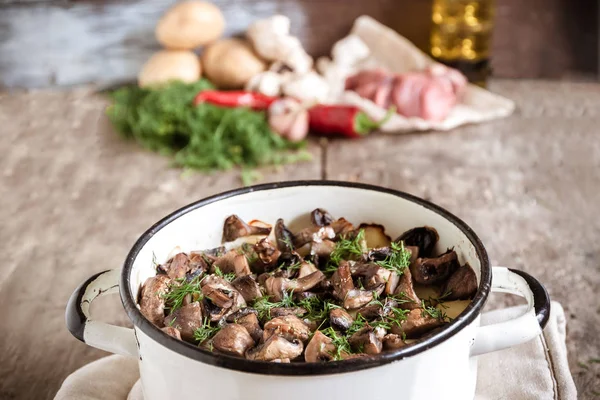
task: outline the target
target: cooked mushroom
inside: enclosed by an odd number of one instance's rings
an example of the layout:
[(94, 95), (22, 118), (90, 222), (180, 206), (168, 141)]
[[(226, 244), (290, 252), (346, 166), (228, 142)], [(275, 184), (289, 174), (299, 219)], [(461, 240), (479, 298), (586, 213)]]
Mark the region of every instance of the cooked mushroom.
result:
[(381, 317), (383, 314), (383, 307), (379, 304), (367, 304), (357, 310), (357, 315), (361, 315), (364, 319), (368, 320), (372, 320)]
[(325, 210), (320, 208), (317, 208), (311, 212), (311, 222), (316, 226), (322, 227), (325, 226), (330, 225), (334, 220), (332, 216)]
[(406, 346), (406, 344), (400, 335), (394, 334), (388, 334), (384, 336), (383, 341), (383, 346), (384, 350), (396, 350), (405, 346)]
[(421, 302), (414, 289), (412, 277), (410, 269), (406, 268), (400, 278), (396, 289), (394, 295), (402, 300), (399, 305), (400, 308), (408, 310), (421, 307)]
[(235, 214), (230, 216), (225, 220), (223, 230), (223, 242), (228, 242), (233, 241), (241, 237), (253, 235), (269, 235), (271, 229), (263, 226), (257, 226), (249, 225), (236, 215)]
[(163, 327), (165, 303), (164, 295), (167, 293), (171, 279), (164, 275), (158, 275), (147, 279), (141, 289), (139, 304), (141, 313), (156, 326)]
[(392, 295), (396, 290), (400, 281), (400, 275), (395, 271), (391, 271), (390, 275), (386, 283), (385, 289), (384, 291), (385, 295)]
[(292, 232), (285, 226), (283, 219), (279, 218), (276, 222), (274, 230), (276, 241), (277, 246), (280, 251), (285, 252), (289, 252), (294, 250), (294, 246), (293, 242), (294, 240), (294, 236)]
[(317, 362), (330, 361), (334, 359), (334, 355), (336, 351), (336, 346), (332, 343), (332, 339), (325, 335), (320, 331), (316, 331), (310, 341), (306, 347), (304, 356), (306, 362)]
[(258, 315), (258, 311), (256, 309), (249, 307), (244, 307), (246, 308), (242, 308), (237, 311), (227, 315), (226, 320), (226, 322), (235, 323), (241, 318), (246, 316), (250, 314)]
[(298, 278), (301, 278), (309, 275), (317, 271), (319, 271), (318, 270), (314, 264), (309, 262), (302, 262), (298, 271)]
[(304, 315), (308, 312), (305, 308), (301, 307), (274, 307), (270, 309), (270, 316), (273, 318), (286, 316), (291, 315), (297, 316), (299, 317)]
[(267, 237), (257, 242), (254, 246), (254, 250), (263, 266), (268, 268), (272, 267), (276, 265), (281, 254), (281, 251), (270, 242)]
[(262, 294), (259, 285), (251, 275), (244, 275), (246, 276), (241, 276), (233, 280), (231, 284), (242, 296), (246, 302), (250, 302), (255, 299), (262, 296)]
[(170, 336), (175, 338), (179, 340), (182, 340), (181, 334), (180, 334), (179, 330), (173, 327), (169, 326), (164, 326), (166, 327), (161, 328), (161, 330)]
[(202, 292), (205, 297), (205, 303), (208, 298), (214, 307), (209, 304), (205, 304), (205, 308), (209, 308), (207, 310), (211, 317), (211, 321), (217, 321), (224, 316), (231, 314), (242, 308), (246, 307), (246, 303), (243, 297), (229, 282), (222, 278), (214, 275), (210, 275), (201, 282), (202, 288)]
[(411, 255), (409, 262), (412, 263), (419, 257), (419, 248), (416, 246), (405, 246), (405, 250), (409, 251)]
[(207, 261), (204, 255), (195, 252), (191, 252), (189, 256), (189, 269), (186, 275), (186, 280), (190, 281), (200, 276), (209, 270), (209, 266)]
[(216, 259), (222, 256), (226, 251), (224, 246), (218, 247), (201, 251), (194, 251), (190, 252), (190, 258), (195, 256), (199, 256), (206, 262), (207, 266), (211, 266)]
[(260, 325), (258, 318), (255, 314), (247, 314), (247, 315), (240, 317), (235, 320), (236, 323), (244, 327), (248, 332), (255, 342), (256, 344), (261, 340), (263, 335), (263, 331)]
[(293, 280), (281, 277), (276, 277), (272, 276), (266, 279), (265, 284), (267, 293), (275, 299), (275, 301), (281, 301), (285, 293), (293, 292), (294, 293), (303, 292), (309, 290), (314, 287), (320, 282), (325, 279), (325, 275), (320, 270), (303, 277)]
[(465, 264), (457, 269), (449, 278), (442, 289), (442, 293), (447, 293), (445, 298), (448, 300), (457, 300), (470, 299), (477, 292), (477, 278), (475, 273), (469, 264)]
[(321, 241), (312, 242), (310, 252), (312, 255), (316, 255), (319, 259), (323, 258), (324, 260), (329, 259), (330, 255), (334, 250), (336, 246), (334, 242), (330, 240), (325, 239)]
[(201, 327), (203, 318), (201, 306), (199, 302), (194, 302), (187, 305), (183, 306), (167, 316), (164, 320), (165, 326), (173, 326), (179, 330), (183, 340), (190, 341), (194, 341), (194, 334), (195, 330)]
[(239, 324), (228, 324), (222, 327), (215, 335), (212, 339), (212, 343), (215, 349), (225, 353), (241, 357), (243, 357), (248, 349), (254, 346), (255, 342), (245, 327)]
[(372, 263), (365, 264), (357, 263), (351, 268), (351, 272), (354, 277), (361, 277), (364, 285), (364, 289), (376, 292), (378, 296), (382, 293), (391, 274), (391, 271), (376, 264)]
[(226, 253), (220, 257), (215, 260), (213, 264), (213, 269), (219, 268), (222, 273), (233, 273), (238, 277), (252, 274), (249, 265), (248, 260), (244, 254), (240, 254), (235, 250), (231, 250)]
[(405, 232), (396, 239), (395, 242), (403, 241), (405, 246), (417, 246), (419, 249), (419, 255), (422, 257), (429, 257), (439, 239), (439, 236), (435, 228), (424, 226), (411, 229)]
[(348, 312), (342, 308), (333, 308), (329, 314), (329, 321), (331, 326), (336, 330), (345, 331), (351, 327), (354, 320)]
[(352, 309), (356, 309), (361, 307), (373, 300), (374, 297), (373, 292), (370, 291), (353, 289), (354, 290), (349, 291), (343, 301), (343, 307), (350, 310)]
[(436, 258), (418, 258), (410, 267), (414, 281), (423, 284), (431, 285), (443, 282), (453, 273), (459, 268), (459, 265), (456, 252), (449, 250)]
[(350, 222), (343, 218), (339, 218), (331, 223), (330, 225), (333, 229), (337, 238), (349, 234), (349, 233), (354, 231), (354, 227)]
[(298, 248), (310, 242), (318, 242), (322, 241), (326, 239), (333, 239), (335, 236), (335, 232), (332, 227), (328, 226), (324, 226), (320, 227), (312, 227), (306, 228), (300, 231), (294, 235), (294, 247)]
[(294, 315), (287, 315), (280, 317), (274, 318), (264, 324), (263, 340), (267, 340), (271, 335), (276, 334), (281, 336), (290, 341), (298, 340), (305, 343), (309, 338), (311, 332), (304, 322)]
[(302, 354), (303, 348), (302, 342), (296, 341), (291, 342), (280, 336), (275, 334), (270, 336), (263, 344), (257, 346), (246, 353), (246, 358), (251, 360), (268, 361), (273, 361), (279, 359), (288, 359), (293, 360)]
[(376, 224), (362, 224), (357, 228), (364, 230), (365, 237), (366, 243), (368, 248), (375, 248), (388, 247), (391, 242), (391, 238), (385, 233), (385, 229), (382, 225)]
[(420, 308), (411, 310), (407, 316), (406, 320), (401, 322), (400, 326), (393, 324), (392, 327), (392, 333), (399, 335), (404, 335), (408, 338), (416, 338), (440, 326), (444, 323), (441, 319), (431, 317), (431, 316), (423, 311), (424, 310)]
[(370, 326), (365, 326), (349, 338), (349, 342), (354, 349), (362, 353), (373, 355), (381, 353), (382, 349), (382, 340), (377, 336), (382, 336), (381, 332), (376, 332), (376, 329)]
[(187, 272), (190, 270), (190, 263), (187, 254), (183, 253), (179, 253), (174, 256), (166, 263), (159, 267), (172, 279), (179, 279), (185, 277)]

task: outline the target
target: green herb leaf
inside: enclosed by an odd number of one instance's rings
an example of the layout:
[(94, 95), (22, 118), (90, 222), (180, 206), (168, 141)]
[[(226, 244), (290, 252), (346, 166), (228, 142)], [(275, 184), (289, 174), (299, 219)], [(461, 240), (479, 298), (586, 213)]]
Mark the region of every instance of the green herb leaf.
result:
[(235, 273), (230, 273), (224, 274), (219, 267), (215, 266), (215, 272), (214, 272), (217, 276), (221, 277), (226, 280), (230, 282), (234, 280), (237, 277)]
[(331, 253), (329, 262), (325, 272), (335, 271), (342, 260), (351, 260), (359, 258), (364, 253), (367, 251), (364, 229), (360, 229), (356, 234), (350, 234), (342, 236), (338, 242), (336, 242), (333, 252)]
[(188, 282), (185, 278), (177, 279), (174, 284), (171, 284), (168, 291), (162, 295), (169, 310), (170, 314), (182, 307), (184, 299), (189, 295), (191, 295), (193, 301), (200, 301), (203, 297), (200, 285), (201, 280), (199, 276)]
[(208, 318), (204, 318), (202, 326), (194, 331), (194, 337), (197, 342), (201, 343), (213, 337), (221, 328), (220, 326), (212, 326)]
[(384, 260), (374, 262), (378, 265), (384, 268), (397, 273), (398, 275), (402, 275), (406, 269), (410, 264), (411, 253), (404, 248), (404, 243), (402, 242), (399, 244), (392, 242), (390, 246), (390, 254)]

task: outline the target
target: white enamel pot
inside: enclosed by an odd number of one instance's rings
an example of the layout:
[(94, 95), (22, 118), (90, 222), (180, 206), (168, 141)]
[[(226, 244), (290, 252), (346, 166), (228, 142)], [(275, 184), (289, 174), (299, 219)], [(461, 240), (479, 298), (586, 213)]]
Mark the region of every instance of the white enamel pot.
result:
[[(110, 270), (94, 275), (77, 288), (70, 299), (66, 312), (67, 326), (75, 337), (91, 346), (115, 353), (138, 357), (142, 384), (146, 400), (185, 399), (229, 400), (312, 399), (343, 400), (386, 399), (427, 400), (437, 399), (456, 400), (473, 399), (475, 391), (478, 355), (507, 348), (533, 339), (540, 334), (549, 317), (550, 299), (543, 285), (526, 273), (502, 267), (491, 267), (484, 246), (475, 234), (464, 222), (438, 206), (402, 192), (369, 185), (327, 181), (300, 181), (261, 185), (230, 191), (196, 202), (177, 211), (157, 223), (142, 235), (130, 251), (121, 270)], [(326, 208), (333, 216), (344, 217), (353, 223), (370, 222), (383, 224), (390, 236), (395, 237), (410, 228), (425, 225), (436, 227), (440, 237), (437, 252), (453, 246), (462, 263), (468, 262), (476, 271), (479, 285), (475, 298), (465, 310), (442, 330), (402, 349), (364, 358), (326, 363), (296, 363), (284, 364), (259, 362), (214, 354), (168, 336), (143, 317), (136, 304), (138, 292), (144, 281), (155, 274), (153, 256), (162, 263), (177, 246), (184, 251), (220, 246), (223, 220), (233, 212), (245, 220), (257, 219), (273, 223), (280, 216), (287, 222), (303, 218), (316, 207)], [(493, 325), (480, 327), (480, 314), (490, 292), (508, 292), (524, 297), (528, 304), (526, 312), (518, 318)], [(134, 329), (118, 327), (92, 320), (88, 307), (99, 296), (118, 291)]]

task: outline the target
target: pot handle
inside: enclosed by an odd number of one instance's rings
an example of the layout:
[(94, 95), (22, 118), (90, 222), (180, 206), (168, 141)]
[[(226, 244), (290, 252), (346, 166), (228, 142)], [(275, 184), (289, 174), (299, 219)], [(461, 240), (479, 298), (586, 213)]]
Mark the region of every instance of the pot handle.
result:
[(471, 350), (470, 355), (474, 356), (504, 349), (526, 342), (540, 335), (549, 318), (550, 310), (550, 298), (547, 291), (541, 283), (530, 275), (522, 271), (503, 267), (493, 267), (491, 292), (501, 292), (514, 294), (523, 297), (527, 300), (527, 308), (524, 314), (512, 320), (484, 326), (478, 327)]
[(119, 289), (120, 270), (112, 269), (94, 275), (80, 285), (73, 293), (68, 302), (66, 310), (66, 321), (67, 327), (72, 335), (79, 340), (93, 347), (116, 354), (138, 357), (137, 342), (133, 329), (111, 325), (90, 318), (90, 305), (97, 298), (108, 294), (117, 293)]

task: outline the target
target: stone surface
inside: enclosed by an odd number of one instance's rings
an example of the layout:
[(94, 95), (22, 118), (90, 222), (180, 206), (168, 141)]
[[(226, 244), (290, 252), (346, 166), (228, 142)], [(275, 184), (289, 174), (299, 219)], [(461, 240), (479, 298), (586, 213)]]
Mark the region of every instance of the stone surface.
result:
[[(582, 399), (594, 399), (600, 388), (600, 364), (588, 360), (600, 358), (600, 260), (600, 221), (596, 214), (600, 200), (600, 131), (600, 85), (496, 80), (490, 88), (516, 100), (519, 108), (514, 117), (444, 133), (374, 136), (358, 141), (331, 140), (322, 154), (320, 145), (311, 143), (314, 162), (287, 167), (278, 172), (263, 171), (266, 181), (327, 178), (368, 182), (399, 189), (433, 200), (466, 221), (482, 238), (494, 263), (524, 269), (543, 281), (553, 298), (563, 303), (568, 317), (568, 341), (570, 364)], [(3, 139), (0, 143), (0, 240), (4, 261), (0, 267), (0, 303), (3, 307), (0, 329), (0, 399), (51, 399), (65, 376), (80, 366), (106, 354), (73, 340), (64, 325), (64, 308), (71, 291), (83, 280), (97, 271), (119, 267), (132, 243), (148, 226), (167, 213), (194, 200), (241, 185), (236, 173), (185, 176), (169, 167), (167, 160), (120, 139), (112, 130), (102, 113), (107, 101), (84, 88), (61, 92), (0, 93), (0, 123)], [(101, 300), (99, 319), (126, 325), (127, 321), (116, 296)], [(490, 307), (500, 307), (515, 301), (510, 297), (491, 296)]]

